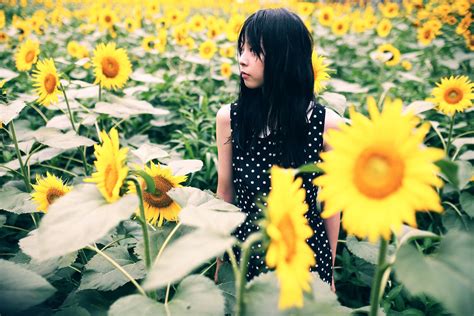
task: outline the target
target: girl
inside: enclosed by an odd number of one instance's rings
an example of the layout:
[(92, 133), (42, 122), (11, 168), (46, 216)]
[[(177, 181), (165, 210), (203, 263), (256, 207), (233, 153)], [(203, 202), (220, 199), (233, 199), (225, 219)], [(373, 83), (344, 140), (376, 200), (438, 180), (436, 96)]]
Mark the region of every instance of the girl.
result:
[[(218, 180), (217, 195), (225, 201), (236, 204), (247, 216), (246, 221), (235, 230), (234, 235), (242, 241), (255, 230), (259, 229), (256, 223), (263, 215), (256, 202), (267, 196), (270, 190), (270, 176), (267, 171), (275, 164), (287, 168), (296, 168), (303, 164), (319, 161), (319, 151), (328, 149), (323, 139), (323, 133), (343, 121), (336, 113), (316, 103), (313, 92), (314, 82), (314, 75), (311, 58), (313, 49), (312, 37), (302, 21), (297, 15), (285, 9), (266, 9), (252, 14), (244, 23), (238, 39), (238, 59), (241, 76), (239, 97), (234, 104), (223, 106), (218, 112), (216, 118), (216, 136), (218, 152)], [(334, 291), (333, 268), (340, 223), (339, 215), (322, 221), (316, 206), (317, 188), (312, 185), (311, 181), (317, 174), (303, 174), (303, 186), (306, 190), (306, 202), (309, 207), (306, 217), (314, 232), (313, 236), (306, 241), (315, 253), (317, 265), (310, 270), (317, 271), (323, 281), (331, 284)], [(247, 278), (251, 279), (260, 273), (268, 270), (265, 264), (265, 254), (261, 251), (261, 244), (255, 244), (249, 263)]]

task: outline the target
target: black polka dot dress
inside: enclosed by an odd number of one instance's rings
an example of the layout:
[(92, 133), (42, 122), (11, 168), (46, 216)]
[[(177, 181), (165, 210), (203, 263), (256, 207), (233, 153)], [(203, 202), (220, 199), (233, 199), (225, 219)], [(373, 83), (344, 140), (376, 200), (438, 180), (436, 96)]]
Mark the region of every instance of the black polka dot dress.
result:
[[(247, 214), (247, 218), (233, 233), (240, 241), (244, 241), (252, 232), (260, 229), (256, 223), (264, 216), (262, 209), (258, 207), (258, 203), (265, 205), (261, 197), (267, 197), (271, 187), (271, 176), (267, 171), (274, 165), (280, 165), (277, 156), (277, 144), (281, 141), (272, 134), (264, 138), (259, 137), (254, 146), (248, 152), (242, 149), (232, 135), (232, 152), (233, 180), (236, 205)], [(312, 179), (318, 174), (304, 174), (302, 187), (306, 190), (306, 202), (308, 206), (308, 211), (305, 216), (314, 232), (313, 236), (306, 241), (315, 254), (316, 266), (311, 267), (310, 271), (317, 271), (324, 282), (330, 283), (332, 279), (332, 257), (327, 234), (316, 203), (317, 189), (312, 183)], [(310, 140), (305, 151), (305, 163), (319, 161), (319, 153), (322, 149), (325, 113), (325, 108), (321, 105), (311, 103), (308, 116), (310, 129), (308, 133)], [(255, 243), (252, 248), (252, 254), (249, 261), (247, 279), (249, 280), (261, 273), (269, 270), (265, 263), (265, 253), (261, 243)], [(231, 129), (235, 131), (236, 117), (236, 102), (231, 107)], [(236, 255), (240, 255), (237, 249), (235, 249)]]

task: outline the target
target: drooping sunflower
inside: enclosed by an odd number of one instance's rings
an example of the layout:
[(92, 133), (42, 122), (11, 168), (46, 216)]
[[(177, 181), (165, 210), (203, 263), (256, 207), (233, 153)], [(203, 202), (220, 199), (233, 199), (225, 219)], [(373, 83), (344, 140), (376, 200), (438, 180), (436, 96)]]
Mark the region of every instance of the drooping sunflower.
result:
[(302, 178), (294, 179), (294, 170), (281, 168), (274, 165), (271, 169), (271, 185), (272, 189), (268, 195), (266, 215), (263, 225), (270, 241), (265, 259), (268, 267), (275, 268), (280, 285), (279, 308), (284, 309), (295, 306), (303, 307), (303, 291), (310, 291), (310, 267), (316, 265), (314, 253), (305, 241), (314, 234), (304, 215), (308, 209), (305, 199), (305, 191), (302, 187)]
[[(188, 176), (174, 176), (171, 169), (151, 162), (149, 167), (145, 165), (144, 171), (153, 178), (157, 192), (156, 194), (149, 193), (143, 190), (143, 197), (146, 220), (153, 225), (162, 226), (164, 220), (171, 221), (176, 221), (178, 217), (181, 207), (166, 194), (170, 189), (175, 188), (182, 187), (181, 183), (185, 182)], [(129, 186), (130, 192), (136, 192), (136, 188), (133, 186)], [(146, 189), (146, 183), (142, 180), (142, 188)]]
[(128, 79), (132, 71), (132, 67), (126, 51), (122, 48), (116, 48), (115, 42), (106, 44), (100, 43), (95, 49), (93, 59), (95, 78), (96, 76), (95, 83), (99, 83), (103, 87), (109, 89), (118, 89), (122, 88)]
[(387, 37), (390, 32), (392, 28), (392, 25), (389, 19), (382, 19), (377, 26), (377, 29), (376, 29), (378, 36), (383, 37), (383, 38)]
[(326, 60), (323, 56), (319, 56), (316, 51), (313, 51), (312, 56), (312, 64), (314, 76), (314, 92), (317, 93), (321, 92), (324, 89), (326, 81), (330, 80), (330, 76), (328, 73), (329, 68), (328, 67), (325, 61)]
[(318, 199), (325, 203), (322, 217), (327, 218), (341, 211), (343, 214), (342, 223), (347, 232), (374, 242), (380, 237), (389, 240), (392, 230), (399, 232), (404, 222), (412, 226), (416, 226), (415, 212), (421, 210), (443, 211), (439, 197), (434, 188), (442, 186), (443, 182), (436, 176), (440, 169), (433, 163), (445, 156), (442, 150), (423, 146), (423, 140), (430, 128), (428, 122), (416, 130), (419, 119), (411, 113), (402, 114), (402, 102), (394, 102), (379, 112), (374, 103), (368, 103), (370, 119), (350, 108), (352, 126), (342, 125), (339, 130), (330, 130), (325, 137), (332, 150), (322, 154), (323, 162), (319, 164), (325, 174), (312, 181), (320, 188)]
[(103, 143), (99, 145), (94, 145), (96, 160), (94, 163), (96, 170), (91, 177), (84, 180), (86, 182), (96, 183), (99, 190), (108, 203), (112, 203), (120, 198), (120, 190), (128, 173), (128, 168), (126, 165), (126, 161), (128, 148), (120, 148), (118, 133), (114, 127), (108, 134), (103, 130), (100, 134)]
[(213, 57), (217, 50), (216, 44), (213, 41), (207, 40), (200, 45), (199, 50), (200, 56), (205, 59), (210, 59)]
[(56, 199), (68, 193), (72, 188), (72, 186), (65, 185), (61, 179), (53, 175), (48, 172), (46, 177), (41, 177), (37, 174), (36, 180), (36, 184), (32, 186), (34, 191), (31, 195), (33, 200), (37, 205), (37, 211), (47, 212), (50, 205), (54, 203)]
[(445, 114), (451, 116), (458, 112), (462, 112), (471, 107), (474, 96), (474, 82), (472, 84), (467, 76), (458, 76), (456, 77), (453, 76), (442, 78), (440, 83), (436, 83), (437, 87), (432, 90), (432, 95), (435, 97), (431, 100), (436, 104), (438, 109)]
[(59, 78), (53, 59), (50, 58), (45, 60), (40, 60), (37, 64), (32, 76), (33, 78), (34, 86), (38, 95), (38, 100), (37, 102), (45, 106), (48, 106), (52, 103), (58, 102), (58, 96), (60, 83)]
[(377, 51), (384, 54), (386, 53), (390, 53), (392, 55), (391, 56), (384, 64), (391, 67), (396, 65), (400, 62), (401, 56), (400, 52), (397, 48), (390, 44), (382, 44), (384, 45), (380, 45), (377, 49)]
[(16, 53), (15, 58), (16, 68), (20, 71), (27, 71), (31, 69), (33, 64), (37, 62), (38, 56), (40, 52), (40, 46), (39, 42), (28, 39), (23, 43), (21, 44)]

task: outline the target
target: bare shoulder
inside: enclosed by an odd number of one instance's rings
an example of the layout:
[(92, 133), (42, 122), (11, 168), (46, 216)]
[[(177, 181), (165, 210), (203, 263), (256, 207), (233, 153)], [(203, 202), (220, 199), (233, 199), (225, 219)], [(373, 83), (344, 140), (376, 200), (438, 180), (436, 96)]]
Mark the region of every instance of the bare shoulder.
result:
[(218, 111), (216, 115), (216, 121), (218, 125), (224, 126), (226, 125), (230, 125), (230, 113), (231, 109), (230, 104), (225, 104), (227, 105), (223, 105)]
[(324, 132), (326, 132), (331, 129), (338, 129), (339, 125), (344, 123), (345, 119), (338, 114), (333, 110), (327, 107), (326, 108), (325, 123), (324, 128)]

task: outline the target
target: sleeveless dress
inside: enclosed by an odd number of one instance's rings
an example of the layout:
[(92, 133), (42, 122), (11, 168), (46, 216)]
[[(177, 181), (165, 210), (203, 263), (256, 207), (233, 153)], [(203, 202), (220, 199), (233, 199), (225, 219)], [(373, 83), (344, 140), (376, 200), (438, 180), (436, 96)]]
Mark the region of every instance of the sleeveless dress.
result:
[[(259, 137), (255, 145), (251, 150), (245, 151), (237, 143), (232, 132), (232, 159), (233, 181), (236, 205), (248, 215), (246, 219), (232, 234), (242, 242), (253, 232), (260, 229), (256, 223), (263, 217), (263, 213), (256, 203), (262, 204), (260, 196), (267, 196), (271, 188), (270, 174), (265, 172), (273, 165), (280, 165), (277, 156), (277, 144), (282, 141), (271, 134), (264, 138)], [(317, 176), (317, 173), (298, 175), (303, 178), (302, 186), (306, 191), (306, 202), (308, 206), (308, 211), (305, 215), (314, 234), (306, 241), (315, 254), (316, 266), (311, 267), (310, 271), (317, 271), (322, 280), (330, 284), (332, 279), (332, 256), (326, 230), (316, 204), (317, 188), (312, 183), (312, 179)], [(305, 163), (316, 162), (320, 161), (319, 152), (322, 150), (325, 114), (325, 108), (321, 105), (311, 103), (309, 108), (311, 111), (308, 117), (309, 121), (309, 134), (310, 141), (305, 149)], [(252, 252), (249, 262), (247, 277), (248, 281), (258, 275), (269, 270), (265, 263), (265, 253), (261, 243), (255, 243), (252, 247)], [(232, 103), (231, 108), (231, 132), (236, 129), (237, 103)], [(236, 256), (240, 256), (238, 249), (234, 249)]]

